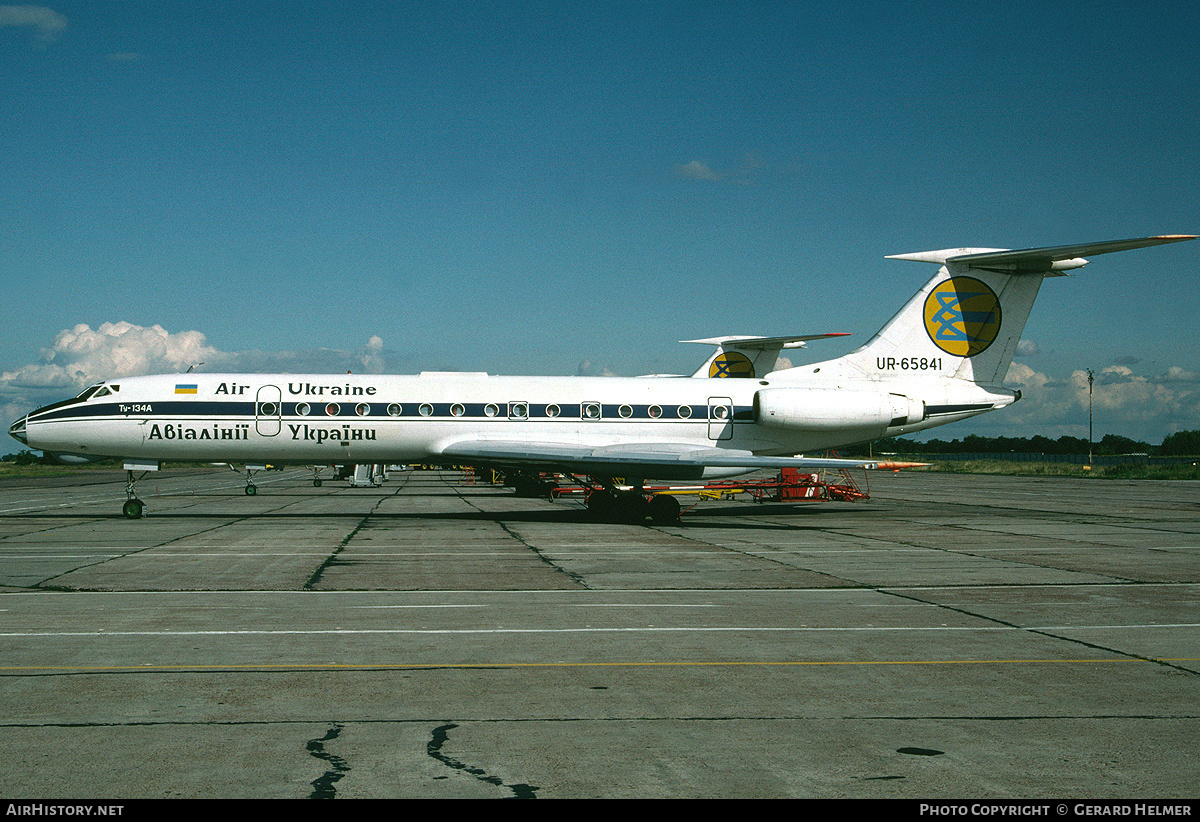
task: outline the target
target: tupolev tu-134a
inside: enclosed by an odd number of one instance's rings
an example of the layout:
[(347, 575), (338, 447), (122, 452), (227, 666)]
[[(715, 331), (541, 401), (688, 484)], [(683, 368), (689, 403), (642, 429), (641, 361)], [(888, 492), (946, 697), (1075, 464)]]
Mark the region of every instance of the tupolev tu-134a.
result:
[[(161, 460), (319, 465), (403, 463), (466, 464), (527, 476), (546, 471), (587, 476), (596, 484), (588, 506), (621, 519), (668, 521), (678, 517), (678, 502), (663, 494), (647, 501), (641, 490), (643, 480), (694, 480), (728, 477), (767, 468), (879, 468), (875, 461), (818, 458), (801, 455), (924, 430), (1011, 405), (1021, 394), (1001, 386), (1043, 279), (1088, 264), (1083, 257), (1193, 239), (1194, 235), (1170, 235), (1078, 245), (1017, 250), (964, 248), (896, 255), (892, 259), (935, 263), (939, 271), (867, 343), (840, 358), (774, 371), (779, 351), (834, 334), (787, 337), (722, 337), (690, 341), (714, 345), (716, 351), (695, 374), (640, 377), (519, 377), (457, 372), (410, 375), (177, 374), (103, 381), (74, 397), (35, 410), (11, 425), (9, 434), (30, 447), (78, 460), (124, 458), (128, 477), (125, 517), (142, 516), (134, 472), (158, 469)], [(611, 478), (622, 477), (634, 490), (621, 493)]]

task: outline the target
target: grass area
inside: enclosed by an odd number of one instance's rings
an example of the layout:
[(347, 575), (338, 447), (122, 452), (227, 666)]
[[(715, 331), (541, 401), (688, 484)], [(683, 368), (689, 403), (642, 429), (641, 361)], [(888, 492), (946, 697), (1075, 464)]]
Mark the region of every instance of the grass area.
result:
[(50, 465), (40, 464), (18, 465), (13, 462), (0, 462), (0, 479), (51, 477), (77, 474), (85, 472), (122, 470), (121, 463), (111, 462), (77, 465)]
[[(94, 463), (72, 465), (62, 464), (40, 464), (18, 465), (14, 462), (0, 461), (0, 480), (71, 476), (90, 476), (100, 472), (124, 472), (122, 461), (113, 460)], [(197, 470), (223, 470), (205, 463), (172, 462), (163, 464), (162, 469), (172, 469), (189, 468)]]
[(1200, 480), (1200, 458), (1197, 463), (1166, 466), (1141, 466), (1131, 465), (1091, 466), (1062, 463), (1015, 462), (996, 460), (966, 460), (944, 461), (929, 460), (931, 464), (928, 470), (940, 472), (1026, 476), (1066, 476), (1105, 479), (1162, 480)]

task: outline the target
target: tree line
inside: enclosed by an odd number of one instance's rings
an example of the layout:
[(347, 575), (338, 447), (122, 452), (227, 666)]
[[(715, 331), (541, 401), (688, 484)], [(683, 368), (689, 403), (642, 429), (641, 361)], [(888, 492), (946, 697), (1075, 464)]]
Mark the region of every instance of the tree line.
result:
[[(1064, 436), (1054, 439), (1040, 435), (1026, 438), (969, 435), (961, 439), (947, 440), (934, 439), (923, 442), (902, 438), (889, 438), (876, 441), (869, 449), (874, 453), (937, 454), (1010, 452), (1056, 454), (1087, 454), (1089, 450), (1088, 440), (1076, 437)], [(1159, 446), (1117, 435), (1108, 434), (1091, 445), (1091, 452), (1096, 455), (1108, 455), (1144, 453), (1156, 456), (1185, 456), (1200, 455), (1200, 430), (1178, 432), (1167, 436)], [(867, 453), (867, 446), (860, 446), (853, 449), (845, 449), (848, 454)]]

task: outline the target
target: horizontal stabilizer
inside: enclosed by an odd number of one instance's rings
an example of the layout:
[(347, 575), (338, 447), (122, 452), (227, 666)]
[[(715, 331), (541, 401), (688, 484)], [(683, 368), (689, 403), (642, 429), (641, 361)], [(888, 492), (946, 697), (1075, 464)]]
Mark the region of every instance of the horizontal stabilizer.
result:
[(1196, 235), (1163, 235), (1159, 236), (1074, 245), (1016, 250), (964, 248), (890, 255), (886, 258), (957, 266), (964, 269), (971, 268), (1022, 273), (1047, 273), (1078, 268), (1087, 264), (1085, 257), (1195, 239)]
[(694, 378), (730, 377), (735, 378), (751, 378), (776, 370), (782, 350), (806, 347), (806, 341), (846, 336), (848, 333), (827, 333), (823, 334), (777, 337), (743, 336), (724, 336), (711, 338), (680, 341), (687, 343), (715, 345), (715, 352), (692, 374)]
[(780, 337), (736, 336), (726, 336), (702, 339), (679, 341), (685, 343), (706, 344), (720, 346), (728, 349), (757, 350), (804, 347), (804, 342), (813, 340), (849, 336), (848, 331), (822, 334)]

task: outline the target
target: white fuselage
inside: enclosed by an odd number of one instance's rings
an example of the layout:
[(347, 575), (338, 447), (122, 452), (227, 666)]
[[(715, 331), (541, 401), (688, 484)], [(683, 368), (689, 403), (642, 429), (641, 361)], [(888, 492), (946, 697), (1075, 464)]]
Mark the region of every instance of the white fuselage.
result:
[[(321, 464), (437, 462), (446, 447), (467, 440), (598, 446), (613, 444), (687, 444), (767, 455), (788, 455), (825, 449), (913, 431), (971, 416), (1012, 401), (1011, 394), (997, 395), (960, 381), (931, 380), (902, 386), (863, 379), (857, 385), (760, 379), (557, 377), (505, 377), (453, 372), (404, 376), (386, 375), (186, 374), (129, 378), (103, 385), (95, 394), (41, 408), (24, 418), (23, 440), (33, 447), (55, 453), (134, 459)], [(896, 400), (919, 393), (920, 415), (896, 418)], [(759, 406), (770, 407), (770, 420)]]

